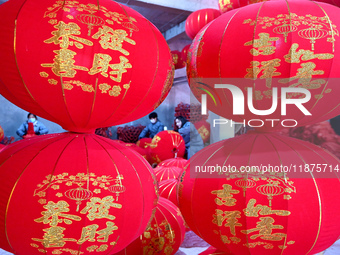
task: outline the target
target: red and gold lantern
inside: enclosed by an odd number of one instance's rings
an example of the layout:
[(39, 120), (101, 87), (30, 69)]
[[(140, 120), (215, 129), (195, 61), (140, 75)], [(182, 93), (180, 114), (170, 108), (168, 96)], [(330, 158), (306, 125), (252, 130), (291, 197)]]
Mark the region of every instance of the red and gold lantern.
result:
[(177, 206), (178, 206), (177, 195), (177, 190), (178, 178), (176, 179), (170, 179), (159, 182), (159, 195), (169, 200)]
[(199, 31), (206, 25), (216, 18), (221, 15), (220, 11), (215, 9), (209, 8), (204, 9), (198, 10), (190, 14), (186, 20), (185, 27), (185, 31), (188, 36), (192, 39), (194, 39), (194, 38)]
[[(339, 104), (337, 96), (340, 92), (337, 80), (340, 76), (337, 70), (340, 65), (340, 55), (336, 50), (340, 45), (339, 30), (340, 23), (339, 8), (327, 4), (310, 1), (268, 1), (251, 5), (225, 13), (214, 20), (196, 36), (190, 49), (187, 69), (191, 90), (199, 101), (205, 95), (207, 99), (207, 108), (213, 112), (228, 119), (264, 130), (300, 125), (300, 126), (329, 119), (340, 114)], [(232, 84), (227, 89), (215, 84)]]
[(262, 2), (267, 0), (219, 0), (218, 2), (218, 6), (221, 13), (224, 13), (233, 9), (239, 8), (247, 5)]
[(179, 175), (182, 170), (183, 169), (173, 166), (157, 166), (154, 170), (155, 176), (157, 181), (159, 182), (170, 179), (178, 179)]
[(167, 159), (179, 157), (183, 157), (185, 152), (185, 143), (182, 136), (177, 132), (170, 130), (166, 130), (168, 131), (162, 131), (157, 134), (152, 140), (152, 142), (150, 146), (150, 163), (157, 163), (157, 164)]
[(171, 51), (172, 56), (174, 65), (175, 67), (175, 69), (180, 69), (184, 67), (185, 67), (185, 61), (182, 57), (182, 56), (181, 52), (177, 50), (172, 50), (174, 51)]
[(194, 125), (201, 137), (204, 143), (208, 142), (210, 139), (210, 125), (206, 120), (203, 120), (196, 122)]
[(141, 155), (141, 156), (147, 160), (149, 156), (149, 154), (147, 150), (142, 148), (137, 145), (133, 143), (125, 143), (124, 145), (129, 148), (135, 151)]
[(140, 237), (133, 242), (127, 247), (115, 255), (142, 255), (151, 254), (170, 255), (174, 255), (178, 250), (180, 246), (184, 240), (185, 230), (184, 221), (180, 212), (177, 206), (167, 199), (160, 197), (156, 210), (155, 216), (153, 218), (150, 225)]
[(186, 167), (180, 179), (178, 194), (179, 205), (186, 222), (192, 230), (210, 244), (220, 250), (231, 254), (274, 255), (278, 254), (286, 255), (315, 254), (326, 249), (334, 243), (340, 234), (340, 216), (337, 212), (340, 208), (340, 197), (329, 195), (340, 191), (340, 183), (337, 173), (340, 166), (340, 161), (326, 150), (307, 142), (283, 136), (273, 133), (251, 133), (218, 142), (204, 148), (190, 159), (190, 166)]
[(187, 45), (183, 48), (181, 52), (183, 61), (186, 63), (187, 61), (187, 57), (190, 46), (190, 44)]
[(152, 138), (142, 138), (136, 142), (136, 145), (140, 147), (145, 149), (149, 147), (152, 141)]
[(134, 10), (130, 8), (110, 0), (97, 1), (89, 0), (61, 2), (57, 0), (53, 1), (25, 0), (14, 0), (0, 5), (1, 22), (0, 27), (0, 71), (0, 93), (11, 102), (24, 109), (61, 125), (64, 129), (77, 132), (91, 132), (100, 127), (106, 127), (129, 122), (145, 116), (159, 106), (167, 95), (172, 85), (174, 70), (170, 50), (164, 38), (155, 26)]
[(1, 205), (0, 212), (0, 247), (5, 250), (17, 254), (60, 254), (69, 252), (73, 254), (90, 254), (95, 251), (104, 254), (112, 254), (121, 250), (143, 233), (149, 222), (157, 202), (157, 195), (158, 191), (152, 170), (147, 161), (135, 152), (109, 139), (94, 135), (65, 133), (61, 134), (46, 135), (23, 140), (7, 146), (0, 154)]

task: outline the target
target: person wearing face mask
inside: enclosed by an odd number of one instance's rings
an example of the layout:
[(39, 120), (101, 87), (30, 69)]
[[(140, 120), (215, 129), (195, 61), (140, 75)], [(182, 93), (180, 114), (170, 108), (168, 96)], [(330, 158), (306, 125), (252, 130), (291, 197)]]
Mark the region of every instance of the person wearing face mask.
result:
[(195, 154), (195, 153), (204, 148), (204, 144), (201, 136), (198, 132), (194, 125), (193, 125), (182, 116), (178, 116), (175, 120), (176, 126), (178, 129), (179, 134), (182, 136), (185, 143), (187, 159), (191, 159), (189, 158)]
[(149, 137), (152, 138), (159, 132), (160, 132), (164, 130), (164, 126), (162, 122), (159, 119), (158, 121), (158, 116), (156, 112), (153, 112), (149, 114), (150, 123), (143, 129), (139, 136), (139, 139), (146, 137), (149, 132)]
[(37, 120), (37, 116), (31, 113), (28, 113), (27, 117), (27, 121), (26, 121), (20, 126), (16, 132), (18, 136), (19, 136), (22, 138), (26, 138), (31, 137), (37, 135), (43, 135), (48, 133), (48, 130), (42, 123)]

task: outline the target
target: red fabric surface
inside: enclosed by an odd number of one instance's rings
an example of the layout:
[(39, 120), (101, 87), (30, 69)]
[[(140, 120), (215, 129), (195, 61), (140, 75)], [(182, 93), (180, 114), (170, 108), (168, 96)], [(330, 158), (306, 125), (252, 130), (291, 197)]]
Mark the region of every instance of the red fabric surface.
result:
[[(315, 254), (326, 249), (334, 243), (340, 234), (340, 198), (337, 194), (340, 190), (340, 184), (337, 171), (329, 172), (329, 166), (340, 166), (340, 162), (336, 157), (320, 147), (304, 141), (272, 133), (254, 133), (240, 136), (218, 142), (206, 147), (190, 159), (190, 165), (185, 168), (180, 178), (178, 197), (179, 206), (186, 222), (192, 230), (210, 244), (220, 250), (239, 255), (245, 254), (258, 255), (274, 255), (278, 254), (287, 255)], [(248, 172), (238, 173), (226, 173), (212, 175), (199, 173), (196, 167), (217, 166), (233, 166), (239, 170), (244, 166), (288, 166), (296, 167), (314, 164), (326, 164), (328, 172), (316, 172), (316, 167), (313, 173), (304, 172), (280, 174), (256, 174)]]
[(184, 167), (188, 162), (188, 160), (178, 157), (177, 158), (173, 158), (165, 160), (159, 163), (158, 166), (175, 166), (180, 168), (184, 168)]
[(220, 11), (215, 9), (209, 8), (205, 8), (207, 9), (201, 9), (194, 12), (190, 14), (186, 20), (185, 27), (185, 31), (188, 36), (192, 39), (196, 36), (197, 33), (207, 24), (216, 18), (221, 15)]
[(178, 206), (177, 195), (177, 188), (178, 178), (176, 179), (170, 179), (159, 182), (159, 195), (169, 200), (177, 206)]
[(28, 123), (28, 126), (27, 135), (35, 135), (34, 126), (34, 124), (32, 123)]
[(130, 244), (127, 248), (116, 254), (117, 255), (144, 255), (149, 254), (172, 255), (176, 253), (184, 239), (185, 232), (185, 228), (183, 219), (181, 214), (177, 206), (170, 201), (160, 196), (155, 215), (152, 220), (150, 225), (143, 234), (142, 236)]
[(67, 252), (86, 254), (93, 252), (101, 252), (101, 254), (111, 254), (124, 248), (143, 233), (157, 204), (158, 192), (155, 179), (150, 166), (139, 154), (109, 139), (94, 135), (65, 133), (40, 136), (26, 140), (22, 140), (10, 145), (0, 153), (0, 178), (1, 182), (0, 209), (0, 248), (16, 254), (30, 255), (41, 254), (41, 250), (46, 254), (59, 254)]
[[(329, 119), (340, 114), (338, 96), (340, 92), (339, 77), (340, 56), (337, 52), (340, 45), (339, 32), (337, 28), (340, 24), (339, 9), (331, 5), (310, 1), (292, 1), (268, 1), (247, 6), (227, 12), (214, 20), (197, 34), (189, 51), (189, 57), (187, 71), (191, 89), (199, 101), (202, 94), (207, 94), (207, 108), (220, 116), (240, 122), (256, 119), (295, 119), (300, 126)], [(294, 104), (288, 104), (286, 116), (281, 114), (281, 89), (287, 87), (308, 89), (311, 94), (311, 99), (302, 105), (313, 115), (305, 116)], [(233, 100), (229, 89), (214, 88), (215, 84), (219, 83), (236, 85), (243, 93), (245, 97), (244, 115), (233, 115), (233, 102), (241, 102), (240, 98)], [(272, 94), (273, 88), (278, 88), (278, 104), (275, 112), (269, 115), (258, 115), (251, 113), (247, 106), (247, 90), (250, 86), (253, 90), (252, 102), (256, 110), (269, 110), (272, 105)], [(262, 130), (272, 130), (272, 121), (266, 121)], [(288, 97), (296, 99), (304, 95), (288, 93)], [(274, 121), (276, 128), (281, 128), (280, 121)], [(215, 78), (210, 81), (201, 78)], [(219, 78), (230, 78), (223, 81)], [(198, 78), (194, 82), (191, 78)], [(259, 125), (258, 121), (252, 125)], [(285, 124), (292, 125), (292, 121)]]
[(185, 144), (183, 139), (181, 135), (178, 133), (174, 131), (169, 130), (167, 131), (162, 131), (157, 134), (152, 140), (152, 142), (150, 146), (150, 162), (151, 164), (155, 163), (159, 163), (167, 159), (178, 157), (183, 157), (185, 152)]
[(155, 176), (157, 181), (159, 182), (170, 179), (178, 179), (180, 173), (182, 169), (178, 167), (174, 166), (157, 166), (154, 170)]
[(1, 61), (0, 66), (0, 93), (11, 102), (24, 109), (61, 125), (64, 129), (77, 132), (93, 132), (96, 128), (112, 126), (132, 121), (141, 118), (156, 109), (167, 95), (172, 85), (174, 70), (170, 50), (163, 36), (156, 27), (133, 9), (109, 0), (98, 1), (92, 0), (70, 1), (66, 3), (34, 0), (14, 0), (0, 6), (0, 15), (3, 19), (0, 25), (0, 57)]

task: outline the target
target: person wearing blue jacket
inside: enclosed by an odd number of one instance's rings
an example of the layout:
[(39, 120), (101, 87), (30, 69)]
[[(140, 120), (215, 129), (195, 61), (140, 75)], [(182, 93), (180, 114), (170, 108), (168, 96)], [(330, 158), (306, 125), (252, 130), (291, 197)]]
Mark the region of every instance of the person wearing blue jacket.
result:
[(35, 135), (43, 135), (48, 133), (48, 129), (46, 128), (44, 124), (43, 124), (37, 120), (37, 116), (31, 113), (28, 113), (27, 117), (27, 121), (25, 122), (18, 128), (16, 132), (18, 136), (19, 136), (24, 139), (27, 134), (29, 123), (33, 123), (34, 131)]
[(194, 125), (192, 124), (188, 121), (182, 116), (178, 116), (175, 120), (176, 125), (178, 129), (179, 134), (182, 136), (185, 143), (187, 158), (188, 159), (195, 154), (195, 153), (204, 148), (204, 144), (200, 134), (198, 132)]
[(159, 132), (160, 132), (164, 130), (164, 126), (162, 122), (159, 119), (158, 121), (158, 116), (156, 112), (153, 112), (149, 114), (150, 123), (143, 129), (139, 136), (139, 139), (146, 137), (149, 132), (149, 137), (152, 138)]

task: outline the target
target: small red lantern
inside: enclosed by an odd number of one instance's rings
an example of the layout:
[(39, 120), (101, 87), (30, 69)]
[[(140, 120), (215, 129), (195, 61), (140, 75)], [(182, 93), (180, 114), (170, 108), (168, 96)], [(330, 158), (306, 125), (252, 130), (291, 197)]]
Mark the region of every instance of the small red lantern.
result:
[[(340, 45), (339, 30), (340, 22), (339, 9), (331, 5), (310, 1), (268, 1), (243, 7), (226, 13), (215, 19), (203, 30), (195, 38), (189, 52), (189, 59), (187, 69), (191, 90), (199, 101), (204, 94), (207, 99), (207, 109), (225, 118), (264, 130), (270, 130), (277, 128), (300, 126), (329, 119), (340, 114), (340, 106), (337, 99), (340, 89), (337, 78), (340, 76), (337, 70), (340, 65), (340, 55), (337, 50)], [(215, 84), (230, 84), (229, 88), (218, 88)]]
[(1, 22), (0, 27), (0, 79), (0, 93), (11, 102), (24, 109), (61, 125), (64, 129), (76, 132), (91, 132), (100, 127), (106, 127), (129, 122), (145, 116), (159, 106), (167, 95), (172, 85), (174, 71), (170, 50), (163, 36), (155, 26), (134, 10), (114, 1), (106, 0), (97, 1), (91, 0), (60, 2), (62, 1), (14, 0), (0, 5)]
[(267, 0), (219, 0), (218, 2), (218, 6), (221, 13), (224, 13), (233, 9), (234, 9), (246, 6), (247, 5), (262, 2)]
[(186, 63), (187, 61), (187, 57), (189, 49), (191, 45), (189, 44), (187, 45), (183, 48), (181, 52), (183, 61)]
[(151, 254), (170, 255), (174, 255), (178, 250), (180, 246), (184, 240), (185, 230), (184, 221), (180, 212), (177, 206), (167, 199), (160, 197), (158, 204), (156, 208), (156, 212), (149, 226), (142, 235), (123, 250), (114, 255), (142, 255)]
[(169, 180), (164, 180), (160, 182), (159, 183), (159, 195), (169, 200), (177, 206), (178, 206), (177, 195), (177, 189), (178, 179), (167, 179)]
[(280, 254), (284, 255), (315, 254), (326, 249), (334, 243), (340, 234), (340, 216), (337, 212), (340, 208), (340, 197), (328, 195), (340, 191), (340, 183), (337, 175), (340, 165), (340, 161), (326, 150), (307, 142), (272, 133), (249, 133), (236, 137), (218, 142), (204, 148), (190, 159), (190, 167), (186, 166), (180, 179), (178, 194), (178, 200), (181, 211), (187, 223), (192, 230), (210, 244), (220, 250), (232, 254), (273, 255)]
[(196, 122), (194, 125), (201, 137), (204, 143), (208, 142), (210, 139), (210, 125), (206, 120), (203, 120)]
[(181, 157), (183, 157), (185, 152), (185, 144), (183, 139), (181, 135), (177, 132), (169, 130), (165, 131), (162, 131), (157, 134), (152, 140), (152, 144), (150, 146), (150, 152), (151, 162), (149, 163), (157, 163), (157, 164), (164, 160), (172, 158)]
[(174, 166), (157, 166), (154, 170), (155, 176), (157, 181), (159, 182), (170, 179), (178, 179), (180, 173), (182, 169)]
[(109, 139), (94, 135), (64, 133), (41, 136), (23, 140), (9, 145), (0, 154), (0, 165), (1, 195), (0, 217), (5, 220), (0, 221), (0, 247), (5, 250), (17, 254), (60, 254), (64, 253), (85, 254), (96, 252), (103, 254), (112, 254), (121, 250), (143, 233), (147, 226), (157, 202), (157, 187), (151, 167), (139, 154)]
[(189, 161), (185, 159), (180, 157), (176, 157), (178, 158), (173, 158), (165, 160), (159, 163), (158, 166), (167, 166), (165, 167), (173, 166), (183, 169), (188, 162)]
[(176, 50), (172, 51), (171, 52), (172, 56), (175, 67), (175, 69), (180, 69), (186, 66), (185, 61), (182, 57), (182, 56), (181, 52), (180, 52)]
[(185, 29), (186, 34), (193, 40), (196, 35), (203, 27), (216, 18), (221, 15), (220, 11), (215, 9), (208, 8), (204, 9), (198, 10), (190, 14), (186, 20)]

